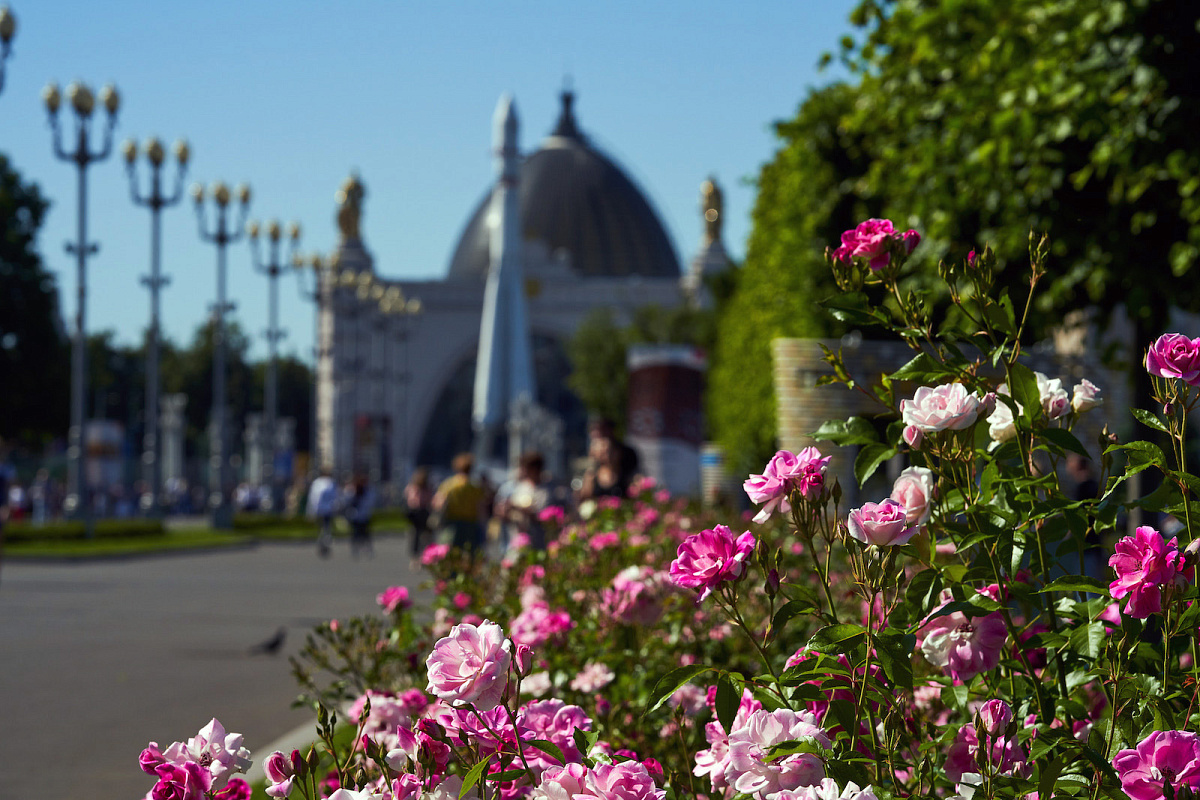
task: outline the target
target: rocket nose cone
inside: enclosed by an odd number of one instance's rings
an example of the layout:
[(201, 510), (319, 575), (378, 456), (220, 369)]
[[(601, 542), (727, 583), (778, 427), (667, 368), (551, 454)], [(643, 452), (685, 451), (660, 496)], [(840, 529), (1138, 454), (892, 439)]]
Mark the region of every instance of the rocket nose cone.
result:
[(500, 149), (516, 149), (517, 144), (518, 121), (515, 100), (511, 94), (505, 93), (500, 97), (494, 116), (494, 144)]

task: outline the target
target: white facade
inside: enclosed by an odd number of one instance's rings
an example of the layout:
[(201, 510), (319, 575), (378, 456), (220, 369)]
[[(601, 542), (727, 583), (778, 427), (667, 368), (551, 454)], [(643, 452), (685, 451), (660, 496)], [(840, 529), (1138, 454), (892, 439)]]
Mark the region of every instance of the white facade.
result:
[[(486, 276), (453, 267), (447, 279), (419, 281), (391, 280), (382, 275), (357, 231), (360, 208), (355, 207), (352, 226), (343, 225), (334, 278), (324, 287), (319, 327), (317, 422), (318, 463), (338, 476), (364, 469), (398, 484), (417, 465), (423, 438), (447, 400), (447, 386), (466, 368), (473, 375), (480, 334)], [(563, 245), (550, 249), (545, 241), (528, 235), (531, 222), (524, 217), (520, 249), (526, 311), (531, 337), (564, 346), (593, 308), (610, 308), (620, 323), (629, 321), (635, 308), (650, 305), (674, 307), (688, 300), (687, 286), (677, 260), (667, 244), (670, 263), (663, 263), (662, 246), (648, 274), (606, 274), (596, 268), (596, 251), (589, 251), (587, 270), (577, 270), (572, 253)], [(563, 114), (554, 133), (525, 161), (532, 161), (544, 152), (572, 147), (612, 171), (617, 168), (591, 148), (575, 126), (569, 94), (564, 94)], [(380, 287), (375, 294), (397, 287), (405, 298), (420, 300), (420, 313), (384, 315), (378, 302), (338, 277), (350, 270), (369, 273)], [(661, 225), (641, 195), (634, 199), (646, 209), (633, 226)], [(449, 399), (470, 409), (470, 386), (467, 398), (453, 392)], [(627, 195), (638, 190), (630, 183), (618, 201), (631, 205)], [(630, 272), (628, 257), (611, 272)], [(619, 260), (625, 241), (612, 248)], [(539, 164), (543, 183), (548, 159)], [(527, 183), (522, 171), (522, 190), (535, 191)], [(459, 247), (473, 234), (470, 224)], [(438, 453), (438, 458), (447, 462), (452, 453)], [(463, 420), (469, 431), (469, 413)]]

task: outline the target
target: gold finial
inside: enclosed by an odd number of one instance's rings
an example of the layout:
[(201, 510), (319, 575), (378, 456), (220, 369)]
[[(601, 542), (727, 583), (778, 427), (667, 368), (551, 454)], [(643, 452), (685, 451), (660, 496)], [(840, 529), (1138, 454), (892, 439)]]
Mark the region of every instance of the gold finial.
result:
[(339, 208), (336, 219), (344, 242), (360, 240), (360, 224), (362, 213), (362, 205), (365, 194), (365, 188), (356, 174), (352, 173), (335, 195)]
[(701, 189), (701, 204), (705, 225), (705, 244), (712, 244), (721, 241), (721, 229), (723, 221), (723, 194), (715, 178), (711, 177), (703, 182)]

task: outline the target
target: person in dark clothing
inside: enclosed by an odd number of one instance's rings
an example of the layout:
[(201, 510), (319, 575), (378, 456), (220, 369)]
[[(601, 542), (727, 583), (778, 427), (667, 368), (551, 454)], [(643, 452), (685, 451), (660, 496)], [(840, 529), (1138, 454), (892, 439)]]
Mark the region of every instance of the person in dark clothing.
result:
[(368, 485), (365, 477), (358, 475), (350, 488), (344, 513), (351, 527), (351, 538), (350, 543), (352, 556), (357, 556), (360, 551), (364, 552), (369, 556), (373, 556), (373, 548), (370, 533), (370, 524), (374, 502), (374, 496)]

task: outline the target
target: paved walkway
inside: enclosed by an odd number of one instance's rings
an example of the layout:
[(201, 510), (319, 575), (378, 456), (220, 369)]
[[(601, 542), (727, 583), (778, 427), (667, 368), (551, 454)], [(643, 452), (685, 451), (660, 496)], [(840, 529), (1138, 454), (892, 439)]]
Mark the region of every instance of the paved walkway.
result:
[[(286, 657), (298, 651), (309, 628), (327, 619), (372, 613), (376, 593), (392, 583), (415, 588), (423, 578), (410, 570), (407, 537), (377, 538), (375, 559), (351, 560), (345, 541), (339, 541), (331, 558), (321, 561), (310, 544), (263, 544), (251, 549), (69, 564), (28, 564), (6, 560), (0, 585), (0, 797), (52, 800), (129, 800), (144, 796), (154, 782), (137, 768), (137, 755), (149, 740), (165, 745), (192, 735), (215, 715), (230, 731), (242, 732), (257, 762), (268, 754), (263, 747), (310, 720), (310, 712), (289, 707), (297, 692)], [(250, 655), (249, 648), (271, 638), (280, 627), (288, 629), (285, 644), (277, 655)]]

